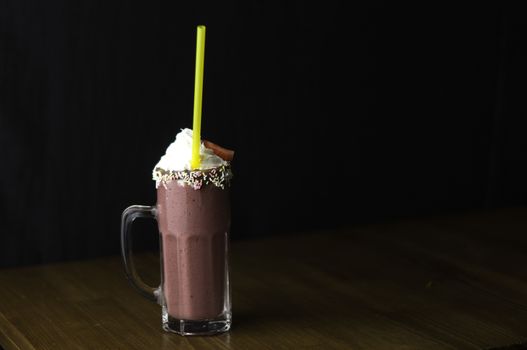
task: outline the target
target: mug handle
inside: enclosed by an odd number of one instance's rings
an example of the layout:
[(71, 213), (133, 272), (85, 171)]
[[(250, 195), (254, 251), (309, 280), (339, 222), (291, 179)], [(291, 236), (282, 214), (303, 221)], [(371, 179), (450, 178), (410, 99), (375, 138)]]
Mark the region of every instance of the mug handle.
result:
[(154, 288), (149, 286), (143, 282), (137, 273), (135, 267), (132, 257), (132, 248), (131, 227), (136, 218), (149, 218), (157, 220), (156, 215), (156, 206), (150, 206), (134, 205), (125, 209), (122, 214), (121, 223), (121, 252), (127, 278), (140, 294), (155, 302), (159, 301), (160, 288)]

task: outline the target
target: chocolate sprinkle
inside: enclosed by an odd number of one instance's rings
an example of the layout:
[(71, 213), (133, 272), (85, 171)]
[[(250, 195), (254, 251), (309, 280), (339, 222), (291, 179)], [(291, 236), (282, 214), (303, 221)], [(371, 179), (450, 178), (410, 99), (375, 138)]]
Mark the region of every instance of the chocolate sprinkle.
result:
[(222, 189), (224, 189), (226, 185), (230, 185), (230, 181), (232, 177), (230, 166), (222, 165), (222, 166), (215, 168), (203, 170), (192, 170), (170, 171), (160, 168), (155, 168), (154, 173), (154, 179), (157, 185), (171, 181), (176, 180), (197, 190), (205, 185), (212, 184)]

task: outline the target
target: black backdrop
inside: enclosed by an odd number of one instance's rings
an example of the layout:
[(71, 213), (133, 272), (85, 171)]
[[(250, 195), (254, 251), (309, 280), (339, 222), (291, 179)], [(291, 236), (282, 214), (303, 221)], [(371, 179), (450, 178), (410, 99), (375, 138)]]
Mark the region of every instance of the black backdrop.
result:
[[(85, 258), (118, 253), (120, 213), (129, 204), (153, 204), (156, 198), (150, 171), (180, 128), (191, 127), (196, 24), (207, 24), (203, 122), (203, 136), (236, 151), (235, 179), (232, 191), (234, 239), (349, 225), (392, 218), (525, 204), (527, 199), (524, 85), (525, 77), (525, 28), (520, 10), (499, 5), (405, 7), (395, 3), (378, 1), (345, 6), (339, 2), (326, 1), (322, 3), (249, 1), (201, 3), (197, 2), (60, 1), (0, 0), (0, 266)], [(142, 240), (144, 248), (156, 241), (154, 233)]]

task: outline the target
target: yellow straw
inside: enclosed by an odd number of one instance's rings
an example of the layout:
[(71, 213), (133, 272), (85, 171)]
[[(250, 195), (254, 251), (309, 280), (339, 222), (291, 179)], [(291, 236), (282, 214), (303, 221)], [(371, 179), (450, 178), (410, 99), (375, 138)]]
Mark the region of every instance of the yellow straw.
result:
[(201, 163), (200, 154), (200, 145), (201, 141), (200, 137), (201, 129), (202, 100), (203, 88), (204, 61), (205, 47), (205, 37), (206, 27), (200, 24), (197, 28), (196, 61), (195, 72), (194, 106), (193, 115), (193, 134), (191, 168), (195, 169), (199, 168)]

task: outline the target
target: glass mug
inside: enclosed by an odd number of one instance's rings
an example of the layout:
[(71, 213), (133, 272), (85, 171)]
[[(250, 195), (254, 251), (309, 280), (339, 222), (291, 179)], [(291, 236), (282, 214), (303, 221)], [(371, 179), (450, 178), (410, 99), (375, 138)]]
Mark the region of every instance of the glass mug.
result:
[[(157, 206), (147, 206), (133, 205), (123, 211), (121, 226), (121, 246), (123, 260), (127, 277), (133, 286), (144, 296), (159, 303), (162, 308), (162, 326), (164, 330), (182, 335), (208, 335), (229, 331), (231, 323), (231, 310), (228, 263), (228, 254), (230, 219), (229, 187), (212, 183), (200, 185), (197, 189), (181, 180), (174, 179), (157, 183)], [(158, 223), (160, 243), (161, 284), (157, 289), (146, 285), (137, 274), (131, 256), (132, 242), (130, 232), (133, 221), (139, 217), (156, 219)], [(191, 177), (193, 172), (187, 171)]]

